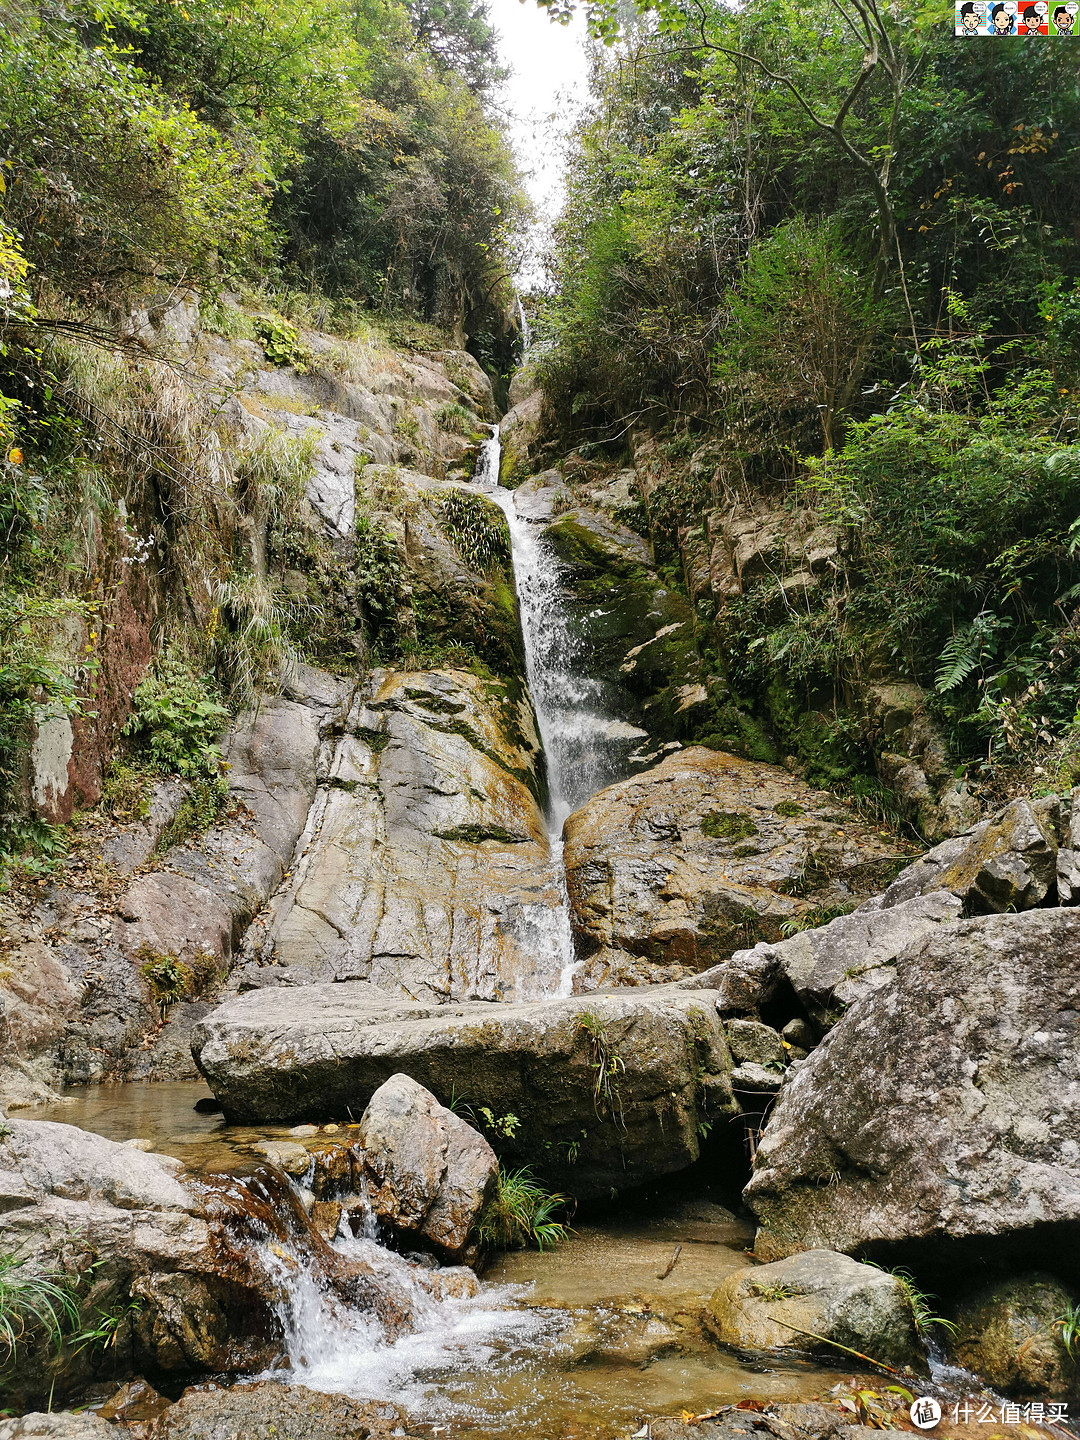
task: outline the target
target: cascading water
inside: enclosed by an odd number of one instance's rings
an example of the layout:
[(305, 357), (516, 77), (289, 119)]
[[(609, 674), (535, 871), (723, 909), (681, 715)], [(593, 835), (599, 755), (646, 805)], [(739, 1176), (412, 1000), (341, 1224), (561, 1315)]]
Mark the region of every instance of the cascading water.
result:
[(562, 830), (567, 816), (596, 792), (623, 774), (622, 732), (628, 728), (604, 713), (600, 686), (582, 670), (579, 646), (564, 605), (561, 566), (541, 534), (542, 524), (520, 512), (515, 493), (499, 485), (501, 446), (499, 425), (482, 445), (474, 476), (474, 485), (490, 494), (507, 518), (526, 657), (526, 676), (547, 761), (549, 845), (561, 903), (554, 913), (554, 934), (547, 938), (557, 946), (559, 980), (554, 994), (569, 997), (578, 963), (574, 952), (564, 865)]
[(433, 1274), (419, 1263), (385, 1248), (371, 1237), (355, 1238), (344, 1224), (332, 1244), (344, 1262), (356, 1262), (371, 1273), (380, 1287), (409, 1318), (407, 1327), (400, 1334), (370, 1311), (347, 1303), (334, 1293), (305, 1258), (276, 1242), (259, 1245), (255, 1258), (278, 1287), (280, 1298), (274, 1307), (281, 1328), (288, 1371), (271, 1371), (265, 1378), (283, 1379), (327, 1393), (344, 1393), (432, 1414), (445, 1408), (442, 1396), (446, 1379), (469, 1366), (513, 1363), (513, 1354), (523, 1345), (534, 1346), (554, 1337), (559, 1326), (547, 1312), (515, 1307), (516, 1292), (511, 1286), (489, 1287), (476, 1294), (475, 1282), (442, 1296), (430, 1283)]

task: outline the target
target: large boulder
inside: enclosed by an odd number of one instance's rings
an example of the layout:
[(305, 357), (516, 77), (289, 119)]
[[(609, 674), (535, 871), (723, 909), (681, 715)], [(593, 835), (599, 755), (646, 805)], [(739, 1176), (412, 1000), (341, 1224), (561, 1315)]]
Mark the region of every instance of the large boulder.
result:
[(488, 1132), (495, 1149), (511, 1163), (531, 1165), (550, 1182), (586, 1200), (686, 1167), (700, 1154), (700, 1128), (732, 1114), (731, 1061), (712, 994), (654, 988), (593, 997), (522, 1004), (469, 1003), (443, 1007), (400, 1000), (361, 981), (342, 984), (252, 991), (224, 1004), (194, 1028), (191, 1048), (231, 1120), (289, 1122), (359, 1115), (381, 1084), (404, 1072), (446, 1102), (452, 1098), (505, 1123)]
[(1080, 914), (1070, 909), (981, 917), (938, 927), (897, 957), (894, 976), (853, 1005), (812, 1054), (792, 1067), (763, 1137), (745, 1198), (758, 1217), (757, 1252), (766, 1261), (818, 1246), (914, 1262), (1024, 1262), (1076, 1269), (1080, 1246), (1080, 1156), (1076, 1139), (1080, 1116)]
[(707, 1330), (720, 1342), (741, 1350), (797, 1349), (836, 1355), (838, 1349), (855, 1350), (896, 1367), (912, 1363), (921, 1358), (912, 1307), (903, 1283), (896, 1276), (825, 1249), (813, 1249), (775, 1263), (730, 1274), (713, 1294), (703, 1317)]
[(471, 1232), (495, 1183), (498, 1172), (498, 1158), (484, 1137), (408, 1076), (398, 1073), (378, 1088), (361, 1119), (358, 1141), (363, 1150), (369, 1203), (378, 1216), (403, 1238), (428, 1244), (445, 1257), (459, 1260), (465, 1251)]
[(721, 1013), (734, 1015), (779, 1011), (785, 1018), (794, 997), (802, 1015), (810, 1017), (819, 1030), (827, 1029), (855, 1001), (890, 980), (897, 955), (961, 914), (961, 900), (948, 891), (933, 891), (881, 911), (863, 908), (775, 944), (760, 943), (751, 951), (742, 951), (696, 978), (703, 984), (716, 985)]
[(671, 755), (657, 766), (599, 792), (566, 821), (565, 857), (575, 939), (585, 966), (578, 983), (595, 985), (632, 977), (635, 962), (678, 963), (695, 972), (713, 966), (753, 940), (779, 941), (783, 924), (812, 912), (850, 906), (895, 871), (896, 844), (883, 839), (833, 796), (815, 790), (781, 768), (696, 746)]
[(107, 1344), (55, 1347), (41, 1330), (22, 1345), (11, 1394), (24, 1406), (53, 1392), (59, 1400), (102, 1380), (148, 1372), (179, 1377), (263, 1370), (280, 1357), (285, 1277), (306, 1270), (320, 1289), (365, 1312), (391, 1340), (415, 1321), (418, 1293), (439, 1293), (439, 1276), (413, 1264), (406, 1277), (391, 1274), (361, 1253), (339, 1254), (318, 1234), (292, 1186), (278, 1170), (263, 1169), (242, 1180), (234, 1176), (187, 1177), (180, 1162), (62, 1124), (14, 1119), (5, 1122), (0, 1140), (0, 1212), (4, 1216), (5, 1246), (19, 1257), (19, 1277), (46, 1277), (66, 1290), (79, 1311), (78, 1327), (93, 1328), (110, 1315), (116, 1326)]
[(540, 749), (530, 704), (522, 692), (461, 670), (376, 674), (371, 695), (350, 713), (316, 801), (295, 870), (245, 937), (245, 964), (236, 982), (240, 987), (360, 979), (424, 1001), (553, 993), (565, 960), (558, 947), (559, 892), (541, 806)]
[(948, 1337), (949, 1358), (955, 1364), (974, 1373), (995, 1390), (1009, 1395), (1042, 1397), (1065, 1395), (1076, 1390), (1079, 1378), (1076, 1363), (1063, 1338), (1060, 1322), (1077, 1303), (1077, 1293), (1049, 1274), (1035, 1272), (983, 1285), (966, 1295), (953, 1307), (952, 1318), (956, 1328)]
[(20, 1354), (18, 1393), (30, 1398), (46, 1394), (56, 1378), (58, 1395), (125, 1361), (171, 1371), (239, 1369), (268, 1359), (265, 1303), (254, 1305), (254, 1287), (238, 1273), (227, 1281), (214, 1262), (213, 1228), (202, 1213), (199, 1196), (181, 1180), (180, 1162), (128, 1147), (66, 1125), (13, 1119), (7, 1122), (0, 1143), (0, 1208), (4, 1212), (5, 1244), (22, 1257), (24, 1273), (67, 1278), (86, 1318), (117, 1312), (122, 1318), (110, 1355), (87, 1346), (76, 1355), (58, 1356), (47, 1344)]

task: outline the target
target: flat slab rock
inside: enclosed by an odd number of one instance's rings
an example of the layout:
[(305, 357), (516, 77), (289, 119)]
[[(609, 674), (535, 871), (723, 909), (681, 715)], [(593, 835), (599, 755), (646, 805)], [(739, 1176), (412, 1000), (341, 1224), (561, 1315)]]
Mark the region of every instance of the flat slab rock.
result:
[[(676, 991), (662, 987), (599, 996), (508, 1005), (479, 1002), (443, 1007), (401, 1000), (364, 982), (251, 991), (214, 1010), (193, 1031), (191, 1051), (231, 1121), (290, 1122), (359, 1116), (378, 1087), (403, 1072), (445, 1102), (455, 1100), (519, 1122), (511, 1134), (488, 1134), (502, 1158), (530, 1166), (547, 1180), (584, 1199), (689, 1166), (699, 1156), (699, 1125), (733, 1114), (730, 1055), (712, 992)], [(597, 1081), (604, 1047), (609, 1085)]]

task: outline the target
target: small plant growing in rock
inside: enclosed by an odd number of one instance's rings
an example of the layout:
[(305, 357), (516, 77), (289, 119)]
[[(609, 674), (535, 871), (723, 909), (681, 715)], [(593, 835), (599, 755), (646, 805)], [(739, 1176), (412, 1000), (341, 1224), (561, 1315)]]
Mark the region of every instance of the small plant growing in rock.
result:
[(177, 773), (190, 778), (219, 775), (224, 761), (216, 740), (228, 718), (228, 711), (218, 700), (208, 677), (197, 676), (185, 662), (174, 654), (168, 653), (157, 658), (135, 689), (133, 710), (122, 732), (133, 739), (157, 770), (163, 773)]
[(792, 1298), (795, 1292), (788, 1286), (781, 1283), (767, 1286), (755, 1285), (751, 1287), (750, 1293), (754, 1296), (770, 1303), (781, 1301), (785, 1299)]
[(1060, 1316), (1054, 1320), (1052, 1328), (1059, 1331), (1066, 1351), (1071, 1360), (1076, 1363), (1080, 1349), (1080, 1302), (1075, 1302), (1068, 1305)]
[(612, 1044), (600, 1016), (595, 1011), (585, 1010), (576, 1018), (576, 1033), (586, 1036), (591, 1054), (591, 1064), (594, 1074), (594, 1110), (601, 1119), (601, 1106), (605, 1107), (612, 1116), (617, 1115), (618, 1124), (625, 1129), (617, 1076), (625, 1070), (625, 1063)]
[(872, 1261), (862, 1261), (872, 1268), (882, 1269), (898, 1281), (910, 1307), (916, 1330), (920, 1336), (924, 1336), (937, 1326), (954, 1334), (957, 1329), (957, 1325), (934, 1312), (931, 1302), (938, 1298), (934, 1295), (923, 1291), (918, 1285), (912, 1273), (903, 1267), (891, 1269), (874, 1265)]
[(506, 1139), (512, 1139), (519, 1128), (521, 1123), (520, 1118), (511, 1113), (497, 1117), (489, 1107), (483, 1106), (477, 1111), (485, 1126), (495, 1134)]
[(184, 997), (199, 994), (217, 979), (217, 972), (214, 957), (207, 953), (198, 956), (193, 964), (188, 964), (171, 954), (155, 952), (150, 945), (143, 945), (135, 956), (140, 962), (139, 973), (147, 983), (159, 1007), (162, 1021), (166, 1018), (169, 1007)]
[(436, 412), (436, 420), (440, 428), (448, 433), (465, 434), (469, 433), (473, 427), (474, 418), (466, 408), (459, 403), (451, 401), (441, 405)]
[(16, 1361), (19, 1347), (34, 1331), (42, 1332), (59, 1350), (66, 1329), (78, 1321), (79, 1311), (68, 1277), (56, 1272), (41, 1274), (27, 1269), (29, 1257), (10, 1254), (0, 1255), (0, 1367), (5, 1368)]
[(505, 569), (510, 561), (510, 545), (508, 528), (505, 520), (491, 504), (479, 495), (452, 489), (439, 500), (439, 513), (454, 546), (469, 566), (482, 573)]
[(254, 331), (269, 361), (276, 366), (290, 366), (300, 373), (306, 373), (311, 356), (301, 342), (298, 330), (286, 321), (274, 316), (260, 316), (254, 322)]

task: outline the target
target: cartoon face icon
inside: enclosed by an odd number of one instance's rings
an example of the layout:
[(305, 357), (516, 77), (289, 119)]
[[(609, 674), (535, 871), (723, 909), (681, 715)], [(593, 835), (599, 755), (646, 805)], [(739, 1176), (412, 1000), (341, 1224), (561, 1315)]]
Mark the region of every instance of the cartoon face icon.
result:
[(978, 33), (980, 18), (976, 12), (973, 0), (966, 0), (959, 11), (964, 35), (974, 35)]
[(1039, 12), (1033, 3), (1024, 7), (1022, 16), (1026, 34), (1035, 34), (1039, 33), (1039, 27), (1041, 23), (1041, 17)]
[(1066, 35), (1071, 33), (1072, 29), (1072, 17), (1063, 5), (1057, 7), (1053, 13), (1053, 21), (1056, 33), (1060, 35)]
[(1000, 2), (993, 6), (991, 14), (994, 33), (1001, 35), (1010, 34), (1012, 29), (1012, 17), (1004, 3)]

